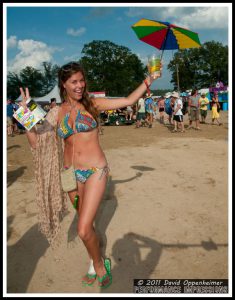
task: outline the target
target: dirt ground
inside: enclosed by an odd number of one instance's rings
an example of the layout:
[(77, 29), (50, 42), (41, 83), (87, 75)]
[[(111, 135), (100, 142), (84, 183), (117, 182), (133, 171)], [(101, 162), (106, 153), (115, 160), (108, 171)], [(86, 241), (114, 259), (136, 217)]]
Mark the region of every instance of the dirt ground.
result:
[[(69, 210), (62, 223), (63, 240), (59, 248), (53, 252), (42, 234), (37, 229), (37, 208), (35, 202), (35, 184), (31, 152), (25, 134), (8, 137), (7, 144), (7, 293), (133, 293), (133, 279), (227, 279), (228, 275), (228, 148), (229, 144), (228, 131), (228, 111), (220, 111), (222, 126), (206, 124), (200, 124), (201, 131), (190, 129), (183, 133), (171, 133), (172, 127), (155, 122), (153, 128), (144, 127), (136, 129), (134, 125), (124, 126), (104, 126), (104, 135), (100, 135), (100, 141), (108, 160), (111, 171), (103, 201), (97, 214), (95, 227), (102, 241), (102, 251), (106, 257), (110, 257), (112, 262), (113, 283), (108, 289), (100, 290), (96, 283), (91, 287), (82, 287), (81, 278), (86, 272), (89, 261), (84, 246), (77, 236), (76, 229), (77, 216), (71, 204)], [(210, 122), (211, 112), (209, 110), (206, 122)], [(186, 115), (185, 125), (188, 124)]]

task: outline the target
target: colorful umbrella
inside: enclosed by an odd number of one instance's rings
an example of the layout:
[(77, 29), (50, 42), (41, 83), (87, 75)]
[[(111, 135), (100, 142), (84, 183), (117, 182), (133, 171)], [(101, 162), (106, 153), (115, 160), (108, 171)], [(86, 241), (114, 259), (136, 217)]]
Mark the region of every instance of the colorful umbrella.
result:
[(160, 50), (164, 50), (183, 49), (190, 48), (201, 47), (199, 39), (198, 34), (187, 29), (168, 23), (169, 22), (155, 21), (146, 19), (142, 19), (134, 24), (132, 28), (140, 40)]

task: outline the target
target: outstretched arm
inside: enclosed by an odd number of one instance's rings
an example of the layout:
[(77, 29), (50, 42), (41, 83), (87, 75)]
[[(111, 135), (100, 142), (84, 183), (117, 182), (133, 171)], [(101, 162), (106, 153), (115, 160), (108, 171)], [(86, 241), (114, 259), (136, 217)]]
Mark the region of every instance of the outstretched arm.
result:
[(154, 80), (161, 76), (161, 74), (154, 78), (150, 76), (149, 76), (132, 92), (129, 96), (121, 98), (114, 99), (98, 98), (94, 98), (93, 101), (98, 110), (102, 111), (103, 110), (109, 110), (121, 108), (128, 106), (130, 106), (137, 102), (139, 98), (143, 95), (150, 86)]

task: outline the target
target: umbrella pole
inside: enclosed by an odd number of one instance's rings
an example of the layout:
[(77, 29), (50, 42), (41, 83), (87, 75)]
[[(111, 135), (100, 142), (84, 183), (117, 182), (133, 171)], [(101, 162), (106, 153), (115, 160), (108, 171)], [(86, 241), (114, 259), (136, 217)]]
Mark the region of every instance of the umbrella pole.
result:
[(160, 59), (162, 62), (163, 52), (164, 54), (164, 49), (163, 48), (162, 53)]
[(178, 93), (180, 93), (179, 79), (179, 72), (178, 68), (179, 66), (177, 62), (176, 66), (177, 78), (177, 83)]
[(170, 29), (168, 25), (166, 36), (165, 34), (165, 37), (163, 47), (161, 57), (160, 59), (162, 60), (163, 55), (165, 48), (165, 46), (168, 34)]

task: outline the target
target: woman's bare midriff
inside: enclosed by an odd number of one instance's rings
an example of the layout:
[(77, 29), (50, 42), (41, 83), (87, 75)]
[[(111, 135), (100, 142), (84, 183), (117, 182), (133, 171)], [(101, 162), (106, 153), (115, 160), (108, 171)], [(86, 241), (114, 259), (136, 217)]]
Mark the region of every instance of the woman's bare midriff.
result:
[(87, 169), (92, 167), (96, 167), (101, 168), (108, 164), (107, 163), (105, 156), (100, 146), (99, 142), (98, 129), (94, 129), (89, 132), (83, 132), (77, 133), (69, 137), (65, 140), (64, 157), (64, 166), (69, 166), (72, 164), (73, 148), (73, 141), (74, 143), (74, 157), (73, 164), (75, 169)]

